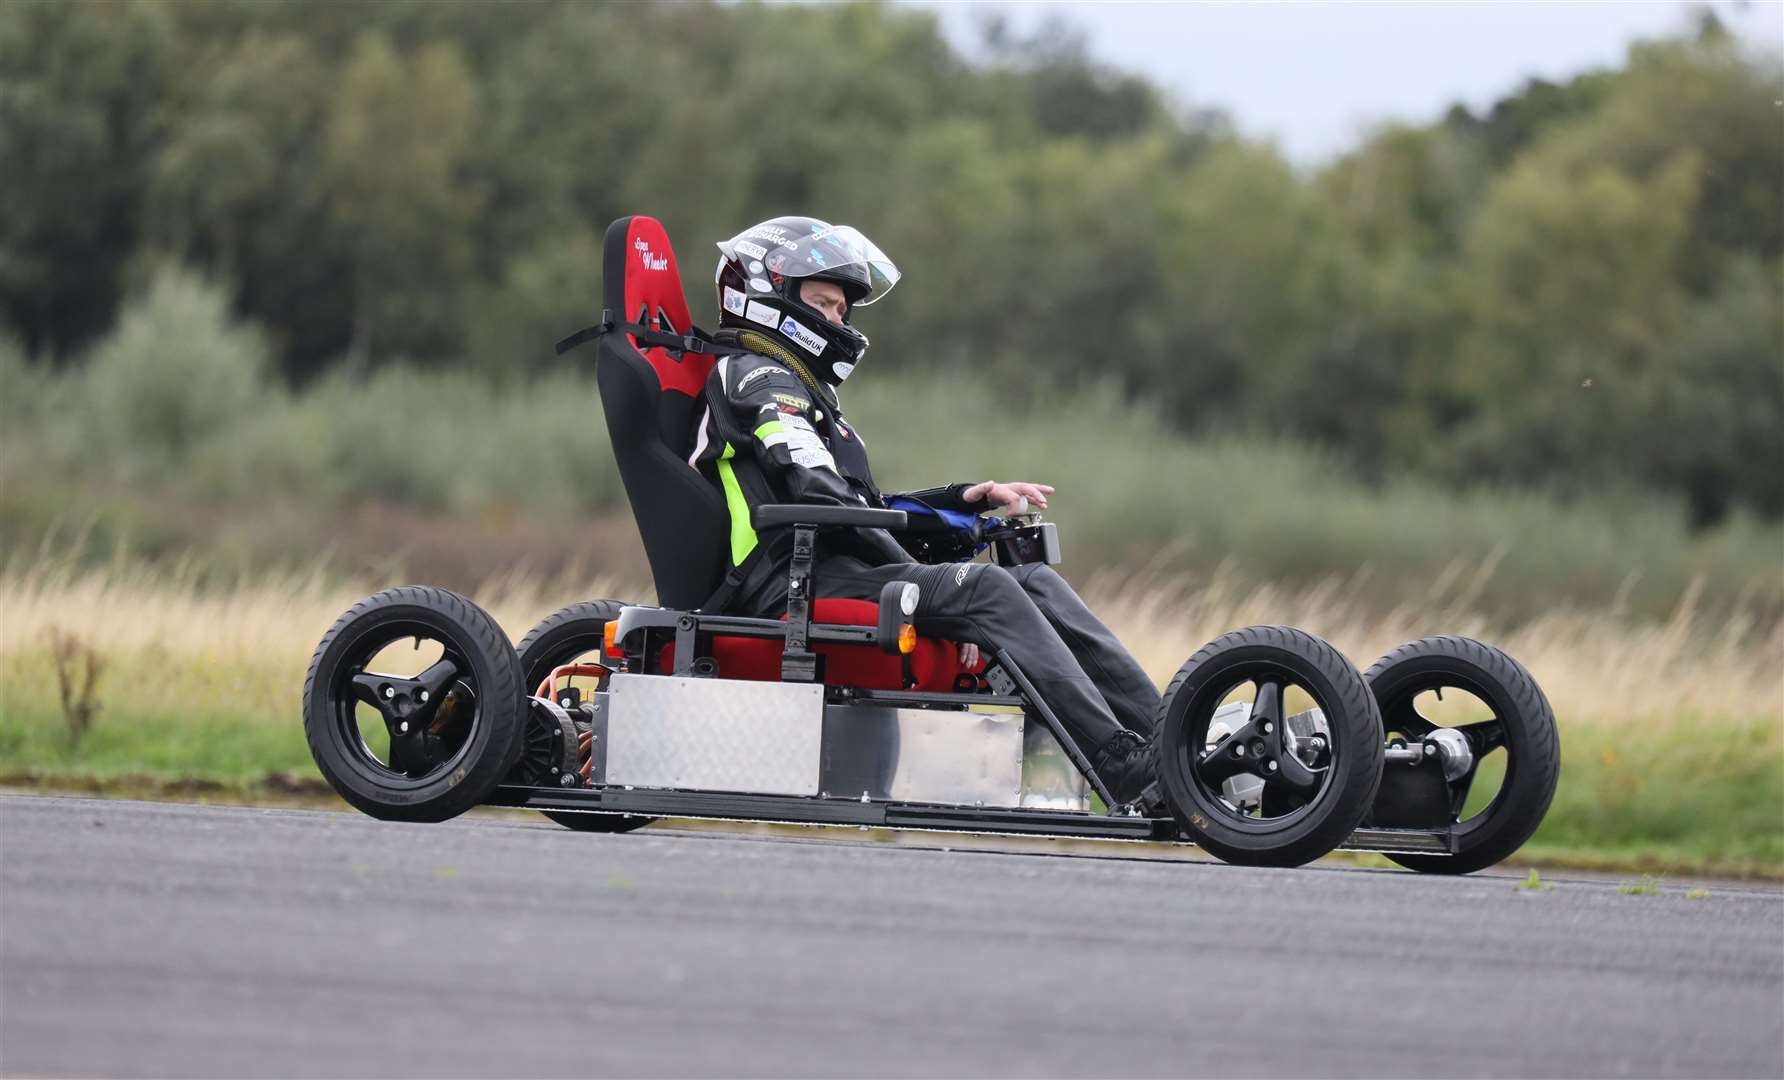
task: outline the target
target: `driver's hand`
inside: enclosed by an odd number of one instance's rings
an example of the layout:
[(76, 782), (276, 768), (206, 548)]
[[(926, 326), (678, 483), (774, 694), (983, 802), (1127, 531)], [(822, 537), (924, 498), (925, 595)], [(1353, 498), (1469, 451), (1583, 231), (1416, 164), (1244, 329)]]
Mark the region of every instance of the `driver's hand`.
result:
[(959, 661), (962, 667), (969, 668), (976, 666), (980, 658), (979, 648), (976, 644), (968, 642), (959, 644)]
[(1046, 497), (1056, 490), (1052, 486), (1022, 482), (1002, 483), (986, 481), (967, 488), (962, 494), (962, 499), (968, 503), (987, 500), (992, 508), (1003, 508), (1014, 512), (1024, 498), (1032, 509), (1044, 509), (1048, 506)]

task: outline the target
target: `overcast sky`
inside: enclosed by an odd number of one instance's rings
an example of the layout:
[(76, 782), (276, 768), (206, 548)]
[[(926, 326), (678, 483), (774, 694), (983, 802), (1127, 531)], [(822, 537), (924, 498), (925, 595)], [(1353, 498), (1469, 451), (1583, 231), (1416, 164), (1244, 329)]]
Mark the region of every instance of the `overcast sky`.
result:
[(1784, 0), (1690, 4), (1669, 0), (1649, 2), (1268, 3), (1010, 2), (909, 0), (937, 11), (952, 41), (973, 56), (984, 16), (1001, 12), (1018, 32), (1032, 29), (1051, 16), (1082, 26), (1095, 56), (1168, 86), (1186, 105), (1224, 107), (1248, 135), (1274, 138), (1291, 160), (1315, 165), (1354, 145), (1372, 124), (1385, 119), (1428, 122), (1459, 100), (1478, 109), (1513, 91), (1531, 75), (1560, 80), (1587, 69), (1620, 63), (1631, 40), (1677, 32), (1692, 24), (1691, 10), (1708, 6), (1757, 50), (1784, 54)]

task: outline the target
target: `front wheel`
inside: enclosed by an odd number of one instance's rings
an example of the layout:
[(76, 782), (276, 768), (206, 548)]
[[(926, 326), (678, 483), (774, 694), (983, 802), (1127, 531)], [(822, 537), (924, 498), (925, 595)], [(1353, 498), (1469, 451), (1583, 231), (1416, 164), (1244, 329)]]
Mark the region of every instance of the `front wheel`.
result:
[(1384, 763), (1380, 718), (1373, 698), (1356, 668), (1328, 643), (1301, 630), (1277, 626), (1255, 626), (1226, 634), (1203, 648), (1184, 665), (1167, 689), (1158, 712), (1160, 781), (1179, 823), (1198, 844), (1226, 862), (1248, 865), (1298, 866), (1329, 853), (1354, 831), (1371, 805)]
[(1551, 706), (1527, 670), (1509, 655), (1485, 643), (1460, 636), (1429, 637), (1400, 646), (1378, 660), (1364, 676), (1378, 703), (1387, 734), (1395, 744), (1446, 743), (1449, 769), (1430, 757), (1413, 766), (1390, 764), (1372, 815), (1374, 825), (1452, 830), (1456, 853), (1452, 855), (1389, 854), (1388, 858), (1412, 870), (1431, 873), (1462, 874), (1492, 866), (1516, 851), (1533, 835), (1549, 808), (1558, 783), (1560, 764), (1558, 729)]

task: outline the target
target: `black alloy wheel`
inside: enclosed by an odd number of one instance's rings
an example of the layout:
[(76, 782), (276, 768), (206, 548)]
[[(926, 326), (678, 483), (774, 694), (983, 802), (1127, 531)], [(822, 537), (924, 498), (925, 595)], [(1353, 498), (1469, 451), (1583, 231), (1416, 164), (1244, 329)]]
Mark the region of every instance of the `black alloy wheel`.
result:
[(303, 691), (305, 735), (320, 772), (345, 801), (372, 816), (387, 820), (441, 821), (485, 801), (519, 754), (523, 712), (517, 659), (504, 632), (487, 613), (465, 598), (442, 589), (410, 586), (382, 591), (351, 607), (326, 634), (313, 655)]
[[(1167, 689), (1158, 712), (1160, 780), (1178, 821), (1194, 841), (1227, 863), (1294, 867), (1325, 855), (1350, 836), (1370, 806), (1382, 771), (1383, 751), (1379, 714), (1360, 674), (1336, 649), (1312, 634), (1283, 626), (1256, 626), (1228, 633), (1202, 649), (1184, 665)], [(1233, 724), (1216, 722), (1223, 705), (1250, 697)]]
[[(1549, 702), (1527, 670), (1503, 651), (1473, 639), (1440, 635), (1401, 645), (1378, 660), (1364, 676), (1377, 700), (1387, 735), (1393, 744), (1424, 745), (1441, 728), (1459, 732), (1466, 741), (1470, 760), (1465, 773), (1449, 780), (1435, 761), (1417, 766), (1388, 764), (1374, 819), (1396, 827), (1451, 828), (1458, 849), (1455, 855), (1391, 854), (1387, 857), (1407, 868), (1426, 873), (1464, 874), (1494, 865), (1516, 851), (1535, 833), (1550, 805), (1559, 780), (1560, 752), (1557, 724)], [(1407, 769), (1427, 772), (1422, 778)]]
[[(606, 624), (616, 619), (626, 602), (611, 600), (595, 600), (569, 605), (545, 618), (522, 639), (517, 651), (526, 693), (531, 694), (558, 667), (581, 660), (603, 664), (607, 662), (602, 651)], [(576, 831), (611, 833), (629, 832), (651, 823), (656, 819), (642, 815), (571, 811), (540, 811), (548, 819)], [(597, 684), (597, 690), (606, 689), (604, 679)]]

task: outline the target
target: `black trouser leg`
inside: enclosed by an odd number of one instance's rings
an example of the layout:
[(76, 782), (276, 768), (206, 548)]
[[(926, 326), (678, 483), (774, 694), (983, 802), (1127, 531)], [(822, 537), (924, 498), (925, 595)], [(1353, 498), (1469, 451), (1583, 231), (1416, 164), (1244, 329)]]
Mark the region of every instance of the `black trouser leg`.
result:
[(1103, 696), (1044, 613), (1012, 573), (997, 565), (978, 563), (868, 565), (850, 556), (822, 558), (814, 572), (814, 596), (878, 599), (882, 586), (892, 580), (908, 580), (918, 584), (922, 596), (913, 619), (919, 632), (1008, 653), (1068, 731), (1092, 759), (1123, 728)]
[(1146, 736), (1152, 733), (1161, 697), (1154, 683), (1135, 658), (1058, 573), (1044, 563), (1029, 563), (1009, 569), (1095, 683), (1117, 720), (1127, 728)]

